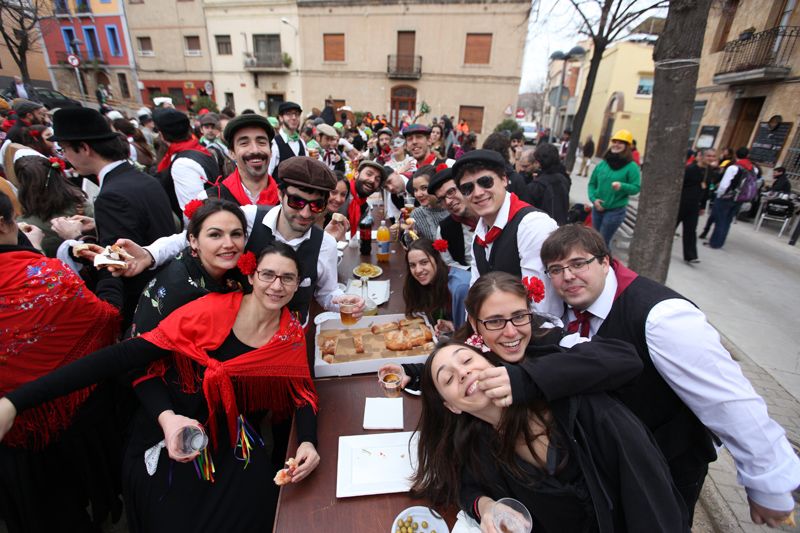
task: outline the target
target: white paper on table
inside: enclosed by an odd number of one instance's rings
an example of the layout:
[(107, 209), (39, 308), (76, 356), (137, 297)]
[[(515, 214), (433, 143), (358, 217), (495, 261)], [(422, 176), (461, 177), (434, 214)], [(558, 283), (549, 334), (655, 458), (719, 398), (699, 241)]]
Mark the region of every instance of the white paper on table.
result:
[(363, 424), (363, 428), (369, 430), (398, 429), (402, 430), (404, 426), (403, 421), (403, 400), (401, 396), (400, 398), (366, 398)]
[[(370, 298), (374, 301), (376, 305), (380, 305), (388, 301), (390, 296), (390, 280), (370, 280), (368, 283), (368, 293)], [(360, 280), (350, 280), (347, 287), (346, 293), (352, 295), (361, 296), (362, 289)]]
[(337, 498), (367, 495), (406, 492), (410, 489), (412, 476), (416, 467), (418, 433), (414, 432), (394, 432), (377, 434), (346, 436), (339, 436), (339, 444), (337, 470)]

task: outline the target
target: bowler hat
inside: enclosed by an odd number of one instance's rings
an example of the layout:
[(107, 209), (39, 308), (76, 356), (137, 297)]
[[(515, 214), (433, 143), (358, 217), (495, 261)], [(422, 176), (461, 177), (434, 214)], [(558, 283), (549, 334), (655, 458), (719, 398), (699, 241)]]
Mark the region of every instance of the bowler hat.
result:
[(282, 115), (292, 110), (297, 110), (298, 112), (302, 112), (302, 108), (299, 104), (292, 102), (282, 102), (279, 106), (278, 111), (278, 115)]
[(428, 136), (430, 135), (431, 131), (429, 127), (422, 124), (411, 124), (402, 130), (402, 135), (405, 137), (415, 134), (422, 134)]
[(229, 121), (226, 126), (223, 133), (223, 138), (228, 146), (232, 146), (233, 140), (236, 132), (245, 127), (255, 127), (263, 129), (266, 133), (271, 143), (275, 136), (275, 131), (266, 117), (253, 113), (238, 115)]
[(317, 159), (306, 156), (295, 156), (281, 162), (279, 166), (280, 181), (283, 183), (300, 187), (320, 190), (329, 192), (335, 189), (337, 180), (333, 172), (329, 169), (327, 165)]
[(383, 183), (387, 176), (386, 170), (384, 166), (379, 163), (375, 161), (369, 160), (363, 160), (358, 167), (358, 172), (360, 172), (363, 168), (368, 167), (374, 168), (380, 172), (380, 182)]
[(505, 176), (505, 161), (499, 153), (492, 150), (480, 149), (468, 152), (455, 162), (452, 168), (453, 177), (458, 185), (463, 173), (463, 169), (466, 165), (471, 164), (485, 165), (488, 167), (503, 169), (502, 172)]
[(167, 141), (178, 140), (184, 139), (190, 131), (190, 122), (187, 115), (173, 108), (157, 108), (153, 114), (154, 121), (159, 130)]
[(111, 130), (107, 120), (96, 110), (85, 107), (69, 108), (61, 109), (53, 115), (53, 124), (54, 134), (49, 140), (58, 142), (65, 141), (80, 141), (105, 140), (114, 138), (118, 134)]

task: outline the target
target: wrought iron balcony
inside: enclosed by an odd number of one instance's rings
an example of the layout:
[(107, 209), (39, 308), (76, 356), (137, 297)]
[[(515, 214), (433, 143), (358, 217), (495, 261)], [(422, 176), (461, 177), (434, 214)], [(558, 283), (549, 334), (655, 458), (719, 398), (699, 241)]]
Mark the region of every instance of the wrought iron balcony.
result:
[(421, 76), (421, 70), (422, 56), (416, 55), (387, 55), (387, 77), (394, 79), (419, 79)]
[(91, 14), (92, 10), (90, 5), (88, 1), (80, 1), (76, 3), (76, 12), (79, 14)]
[(258, 55), (244, 58), (244, 66), (245, 70), (253, 72), (262, 72), (279, 74), (284, 73), (288, 73), (289, 69), (285, 65), (282, 57), (280, 53), (272, 53), (274, 54)]
[(784, 78), (789, 75), (793, 60), (797, 61), (795, 54), (800, 27), (781, 26), (740, 38), (725, 45), (717, 70), (714, 76), (714, 84), (732, 84), (764, 81)]

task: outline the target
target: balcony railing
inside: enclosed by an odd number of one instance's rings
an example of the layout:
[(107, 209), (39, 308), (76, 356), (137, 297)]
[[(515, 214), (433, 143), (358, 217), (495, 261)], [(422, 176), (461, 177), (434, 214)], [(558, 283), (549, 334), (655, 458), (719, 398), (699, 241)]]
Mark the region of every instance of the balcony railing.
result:
[(79, 14), (91, 14), (92, 10), (90, 4), (87, 2), (78, 2), (76, 5), (76, 12)]
[(713, 82), (720, 84), (755, 81), (784, 78), (789, 74), (796, 49), (800, 27), (790, 27), (783, 26), (753, 34), (748, 38), (742, 38), (729, 42), (725, 46)]
[[(95, 57), (90, 59), (82, 52), (77, 54), (76, 54), (81, 60), (81, 68), (87, 67), (87, 68), (95, 66), (107, 65), (107, 61), (100, 57)], [(65, 51), (56, 51), (55, 53), (56, 61), (60, 64), (67, 64), (67, 57), (72, 53)]]
[(402, 79), (419, 79), (421, 76), (421, 70), (422, 56), (416, 55), (387, 55), (387, 75), (389, 78)]
[(290, 71), (285, 66), (283, 59), (280, 53), (259, 55), (249, 57), (244, 58), (244, 69), (251, 71), (255, 71), (275, 73), (282, 73)]
[(56, 3), (54, 6), (54, 13), (57, 15), (70, 15), (71, 13), (69, 8), (68, 5), (64, 4)]

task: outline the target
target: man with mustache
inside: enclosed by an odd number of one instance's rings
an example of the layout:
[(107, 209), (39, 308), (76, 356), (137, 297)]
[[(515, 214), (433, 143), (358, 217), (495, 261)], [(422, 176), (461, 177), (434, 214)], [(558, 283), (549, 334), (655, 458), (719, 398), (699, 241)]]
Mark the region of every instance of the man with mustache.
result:
[(292, 102), (282, 102), (278, 109), (278, 117), (281, 123), (281, 127), (272, 141), (271, 151), (272, 153), (268, 170), (269, 174), (279, 180), (280, 178), (277, 169), (280, 163), (292, 157), (308, 155), (308, 150), (303, 140), (299, 134), (301, 119), (302, 108), (299, 104)]
[(369, 159), (374, 160), (384, 165), (388, 163), (392, 156), (392, 150), (391, 143), (393, 135), (391, 128), (381, 128), (375, 135), (368, 143), (370, 147)]
[(365, 160), (360, 163), (356, 177), (350, 181), (350, 193), (346, 207), (346, 211), (350, 226), (350, 236), (352, 237), (358, 230), (359, 222), (365, 217), (369, 210), (367, 199), (370, 195), (379, 190), (382, 186), (386, 178), (386, 172), (384, 167), (378, 163), (373, 161)]
[(433, 195), (437, 198), (439, 205), (444, 206), (450, 214), (441, 221), (437, 230), (436, 238), (446, 240), (448, 244), (448, 249), (440, 254), (447, 265), (469, 270), (473, 262), (472, 243), (478, 218), (458, 189), (452, 175), (452, 169), (445, 167), (438, 170), (428, 185), (428, 193)]
[(279, 204), (278, 188), (276, 182), (268, 173), (271, 153), (270, 147), (276, 134), (266, 117), (254, 114), (243, 114), (229, 121), (224, 131), (223, 137), (237, 162), (235, 170), (219, 184), (201, 193), (197, 198), (217, 197), (237, 203), (241, 206), (254, 204), (259, 205), (275, 205)]

